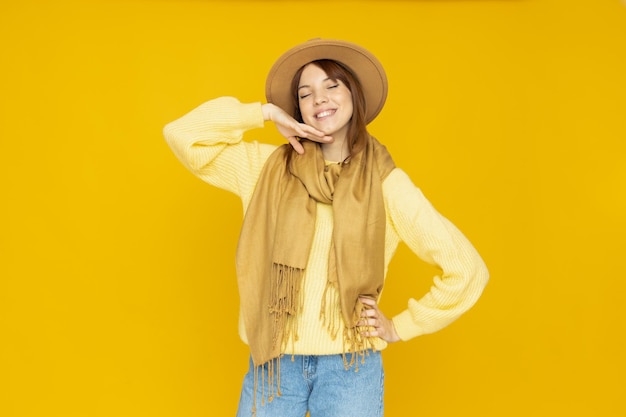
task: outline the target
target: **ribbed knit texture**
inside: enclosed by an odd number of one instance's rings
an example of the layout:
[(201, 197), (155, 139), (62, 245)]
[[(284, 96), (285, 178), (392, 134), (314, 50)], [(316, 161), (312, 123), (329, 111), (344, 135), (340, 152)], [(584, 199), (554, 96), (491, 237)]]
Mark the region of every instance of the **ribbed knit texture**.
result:
[[(421, 259), (440, 268), (444, 273), (433, 278), (433, 285), (427, 294), (408, 299), (406, 308), (392, 319), (400, 339), (407, 340), (420, 335), (434, 332), (448, 325), (471, 307), (480, 296), (488, 280), (488, 271), (481, 258), (471, 244), (455, 226), (435, 210), (421, 192), (401, 169), (395, 168), (383, 183), (383, 194), (386, 208), (387, 224), (385, 243), (385, 275), (389, 262), (401, 240)], [(242, 140), (244, 132), (264, 125), (260, 103), (243, 104), (231, 97), (222, 97), (205, 103), (164, 128), (165, 138), (180, 161), (194, 174), (208, 183), (234, 193), (240, 197), (246, 210), (265, 161), (276, 146)], [(332, 207), (318, 203), (314, 238), (304, 278), (303, 289), (305, 296), (303, 311), (298, 317), (298, 340), (286, 348), (286, 354), (335, 354), (344, 352), (342, 337), (332, 338), (320, 320), (320, 308), (327, 281), (326, 274), (333, 227)], [(244, 327), (240, 318), (239, 333), (242, 340), (247, 343)], [(384, 350), (386, 343), (379, 339), (375, 348)]]

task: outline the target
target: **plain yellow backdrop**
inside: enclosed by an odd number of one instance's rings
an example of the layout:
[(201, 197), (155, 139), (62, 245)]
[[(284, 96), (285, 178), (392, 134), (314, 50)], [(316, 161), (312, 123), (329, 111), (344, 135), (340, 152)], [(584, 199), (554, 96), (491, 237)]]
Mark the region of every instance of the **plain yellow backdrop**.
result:
[[(161, 127), (209, 98), (230, 94), (245, 102), (264, 100), (264, 78), (275, 58), (287, 48), (313, 37), (349, 39), (372, 50), (386, 66), (391, 84), (387, 106), (370, 128), (438, 209), (464, 231), (489, 264), (492, 280), (475, 308), (443, 331), (392, 346), (386, 352), (386, 416), (626, 416), (625, 308), (626, 118), (626, 4), (620, 0), (400, 1), (206, 1), (196, 0), (42, 1), (5, 1), (0, 10), (0, 415), (4, 417), (185, 417), (234, 415), (248, 353), (236, 334), (238, 302), (233, 259), (242, 214), (237, 198), (200, 182), (179, 164), (162, 139)], [(426, 292), (433, 272), (402, 246), (391, 265), (382, 308), (391, 316), (402, 310), (408, 297)], [(281, 143), (270, 124), (247, 134), (246, 138)]]

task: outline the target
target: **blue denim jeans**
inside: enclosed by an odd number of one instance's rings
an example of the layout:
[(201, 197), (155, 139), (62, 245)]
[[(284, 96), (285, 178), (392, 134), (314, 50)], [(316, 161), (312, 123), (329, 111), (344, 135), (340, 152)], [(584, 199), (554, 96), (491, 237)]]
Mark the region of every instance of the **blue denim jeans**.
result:
[[(384, 374), (380, 352), (369, 352), (363, 364), (359, 361), (358, 371), (353, 367), (346, 371), (342, 355), (294, 355), (285, 355), (280, 361), (281, 396), (275, 396), (271, 402), (266, 401), (262, 404), (263, 391), (260, 370), (256, 399), (256, 417), (304, 417), (309, 410), (311, 417), (383, 417), (383, 398)], [(248, 417), (253, 415), (255, 378), (253, 364), (251, 359), (249, 369), (244, 379), (237, 417)]]

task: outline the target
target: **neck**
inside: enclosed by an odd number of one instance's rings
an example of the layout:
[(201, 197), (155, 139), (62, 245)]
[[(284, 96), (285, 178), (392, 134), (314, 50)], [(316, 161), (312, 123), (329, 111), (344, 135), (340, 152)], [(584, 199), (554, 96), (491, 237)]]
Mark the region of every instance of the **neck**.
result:
[(345, 137), (336, 140), (331, 143), (325, 143), (321, 145), (322, 152), (325, 160), (333, 162), (343, 162), (349, 155), (348, 143)]

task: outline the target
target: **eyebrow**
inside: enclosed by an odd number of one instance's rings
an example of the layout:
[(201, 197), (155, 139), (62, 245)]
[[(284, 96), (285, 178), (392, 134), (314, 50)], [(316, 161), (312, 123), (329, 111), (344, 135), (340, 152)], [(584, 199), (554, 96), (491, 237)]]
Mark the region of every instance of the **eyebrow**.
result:
[[(299, 86), (297, 90), (299, 90), (303, 88), (310, 88), (310, 85), (302, 85), (300, 86)], [(329, 80), (334, 81), (329, 77), (323, 80), (323, 82), (325, 82)]]

